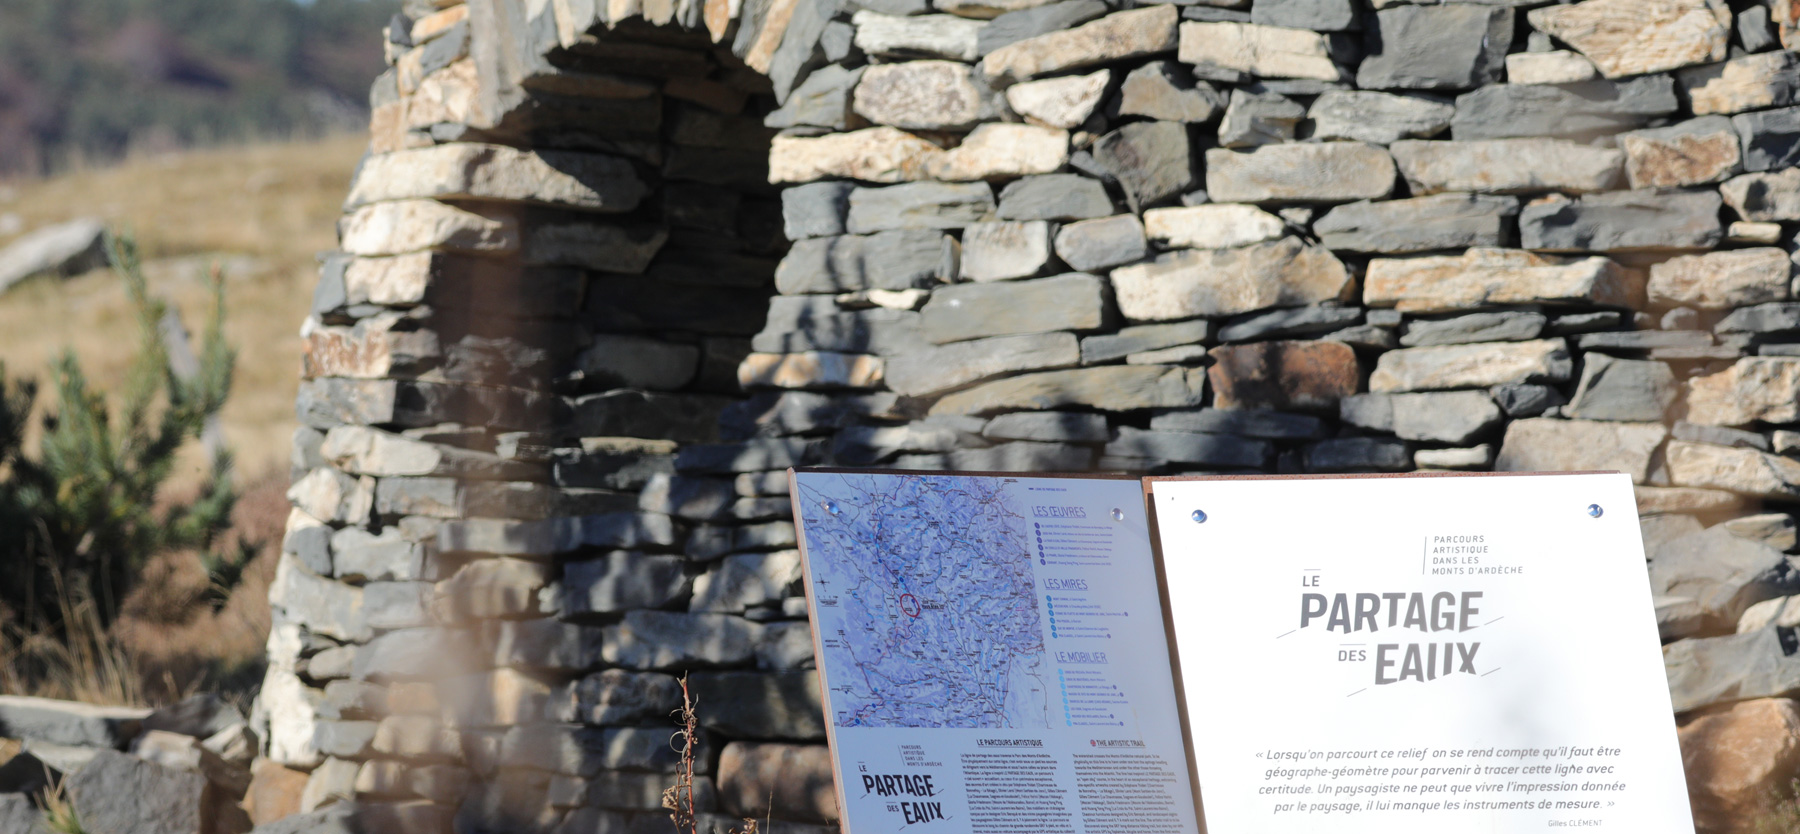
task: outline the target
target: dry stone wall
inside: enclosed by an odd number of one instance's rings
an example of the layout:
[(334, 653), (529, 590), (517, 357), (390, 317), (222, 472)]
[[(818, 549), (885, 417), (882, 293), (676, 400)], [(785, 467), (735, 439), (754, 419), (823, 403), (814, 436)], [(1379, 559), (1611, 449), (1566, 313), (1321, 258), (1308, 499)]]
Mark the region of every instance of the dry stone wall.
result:
[[(277, 616), (259, 714), (268, 758), (307, 776), (303, 809), (431, 831), (664, 831), (671, 720), (685, 673), (700, 703), (696, 796), (707, 828), (750, 815), (802, 834), (835, 818), (783, 468), (809, 464), (1017, 471), (1342, 473), (1426, 470), (1623, 470), (1636, 480), (1677, 712), (1706, 719), (1689, 737), (1732, 738), (1795, 708), (1729, 709), (1730, 703), (1800, 693), (1794, 505), (1800, 493), (1800, 317), (1792, 256), (1800, 203), (1800, 35), (1790, 4), (1685, 0), (1398, 2), (1394, 0), (1058, 0), (413, 0), (388, 29), (392, 68), (374, 85), (372, 137), (306, 325), (289, 533), (272, 597)], [(1722, 831), (1755, 790), (1705, 778), (1702, 828)]]

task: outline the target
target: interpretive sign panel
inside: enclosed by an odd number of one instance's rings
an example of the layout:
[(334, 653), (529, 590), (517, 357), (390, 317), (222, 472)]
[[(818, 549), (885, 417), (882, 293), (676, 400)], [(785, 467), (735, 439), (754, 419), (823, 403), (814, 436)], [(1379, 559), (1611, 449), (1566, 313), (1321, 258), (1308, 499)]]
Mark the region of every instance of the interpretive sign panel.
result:
[(1210, 832), (1531, 832), (1564, 829), (1649, 833), (1693, 831), (1629, 477), (1615, 474), (1474, 477), (1158, 479), (1150, 481), (1207, 825)]
[(845, 832), (1145, 832), (1149, 834), (1197, 834), (1196, 810), (1141, 482), (1134, 479), (923, 474), (814, 470), (794, 473), (791, 488), (806, 567), (805, 579)]

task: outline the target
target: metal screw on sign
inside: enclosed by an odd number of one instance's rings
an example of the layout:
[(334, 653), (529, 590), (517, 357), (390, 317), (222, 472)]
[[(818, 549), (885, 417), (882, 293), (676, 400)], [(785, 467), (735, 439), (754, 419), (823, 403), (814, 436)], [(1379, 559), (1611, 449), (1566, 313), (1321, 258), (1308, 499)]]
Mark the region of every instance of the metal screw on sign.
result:
[(826, 510), (833, 515), (837, 515), (841, 514), (841, 509), (837, 503), (833, 501), (828, 501), (825, 505)]
[(1125, 518), (1125, 514), (1123, 510), (1119, 508), (1115, 508), (1110, 512), (1115, 521), (1122, 522)]
[(1587, 513), (1590, 517), (1597, 518), (1601, 517), (1604, 512), (1603, 508), (1597, 504), (1590, 504), (1587, 509)]
[(1197, 523), (1205, 523), (1208, 518), (1207, 514), (1198, 508), (1191, 513), (1191, 518)]

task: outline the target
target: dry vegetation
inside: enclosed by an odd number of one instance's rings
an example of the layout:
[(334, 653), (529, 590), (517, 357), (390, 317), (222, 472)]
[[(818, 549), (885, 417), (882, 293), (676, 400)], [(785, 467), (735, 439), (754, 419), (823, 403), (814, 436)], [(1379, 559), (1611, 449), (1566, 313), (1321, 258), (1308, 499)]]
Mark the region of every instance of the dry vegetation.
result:
[[(235, 388), (222, 416), (227, 439), (238, 456), (240, 484), (277, 472), (285, 475), (294, 420), (292, 410), (298, 364), (298, 331), (317, 279), (315, 254), (333, 247), (335, 225), (353, 171), (367, 138), (354, 135), (307, 143), (275, 144), (134, 159), (116, 167), (76, 172), (49, 179), (0, 185), (0, 218), (16, 214), (22, 231), (78, 217), (96, 216), (135, 233), (143, 249), (151, 290), (178, 305), (191, 330), (201, 323), (209, 302), (205, 266), (216, 259), (224, 266), (227, 283), (227, 336), (241, 351)], [(37, 278), (0, 295), (0, 357), (9, 375), (44, 377), (50, 358), (73, 346), (95, 382), (104, 389), (116, 389), (128, 365), (134, 346), (130, 306), (117, 277), (104, 270), (65, 280)], [(199, 479), (202, 462), (195, 456), (190, 478)]]
[[(318, 142), (277, 144), (140, 158), (115, 167), (74, 172), (46, 180), (0, 184), (0, 229), (17, 229), (0, 237), (2, 247), (17, 233), (77, 217), (95, 216), (138, 235), (152, 292), (177, 305), (191, 330), (200, 327), (210, 301), (205, 267), (218, 261), (226, 274), (227, 338), (241, 350), (234, 389), (222, 415), (226, 437), (237, 456), (240, 499), (221, 549), (243, 546), (258, 554), (234, 589), (215, 588), (195, 552), (164, 553), (153, 558), (110, 632), (100, 629), (91, 612), (71, 611), (72, 619), (93, 623), (68, 642), (15, 633), (0, 635), (0, 690), (109, 703), (166, 703), (202, 688), (246, 698), (258, 682), (269, 619), (267, 592), (287, 510), (285, 497), (298, 361), (298, 331), (316, 281), (316, 253), (333, 247), (335, 220), (366, 139), (348, 135)], [(73, 348), (100, 390), (118, 390), (135, 348), (133, 313), (118, 276), (103, 270), (64, 280), (38, 277), (0, 296), (0, 359), (10, 377), (34, 377), (46, 382), (37, 407), (53, 407), (47, 388), (49, 362), (65, 348)], [(204, 457), (196, 447), (168, 488), (175, 496), (195, 490), (204, 476)], [(60, 673), (27, 683), (7, 673), (25, 655), (49, 661)]]

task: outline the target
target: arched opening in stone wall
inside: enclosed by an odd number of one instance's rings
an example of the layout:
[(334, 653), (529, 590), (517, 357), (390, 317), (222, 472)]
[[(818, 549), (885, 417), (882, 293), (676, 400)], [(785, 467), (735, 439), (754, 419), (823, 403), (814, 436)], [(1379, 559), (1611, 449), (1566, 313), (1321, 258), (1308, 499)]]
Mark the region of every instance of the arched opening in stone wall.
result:
[[(1793, 53), (1718, 27), (1677, 55), (1585, 40), (1565, 12), (1458, 3), (1366, 9), (1349, 1), (1178, 5), (884, 0), (414, 0), (392, 39), (394, 68), (375, 85), (372, 139), (308, 323), (294, 490), (262, 706), (268, 757), (307, 781), (306, 806), (410, 831), (666, 831), (662, 796), (679, 764), (668, 744), (680, 675), (688, 675), (703, 725), (695, 796), (708, 830), (751, 816), (792, 834), (822, 834), (836, 812), (783, 469), (812, 462), (914, 469), (1306, 473), (1432, 469), (1620, 469), (1637, 481), (1659, 591), (1716, 583), (1703, 554), (1740, 546), (1773, 570), (1793, 543), (1791, 516), (1719, 523), (1800, 496), (1791, 405), (1758, 385), (1793, 393), (1789, 244), (1800, 203), (1768, 109), (1793, 105)], [(1671, 604), (1661, 614), (1680, 712), (1718, 702), (1715, 667), (1750, 603), (1800, 591), (1761, 574), (1706, 603)], [(1645, 44), (1672, 37), (1681, 20), (1646, 22)], [(1443, 38), (1395, 38), (1423, 26)]]

